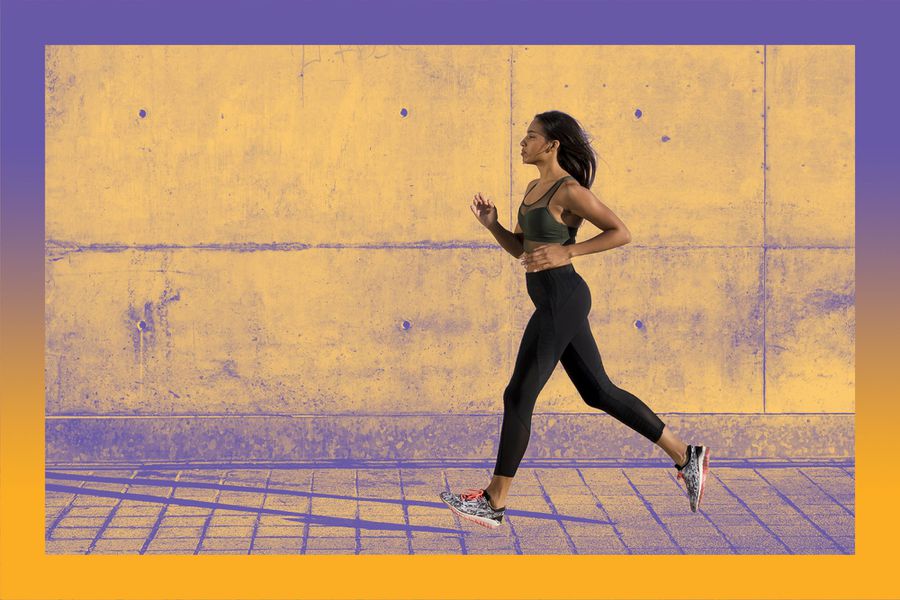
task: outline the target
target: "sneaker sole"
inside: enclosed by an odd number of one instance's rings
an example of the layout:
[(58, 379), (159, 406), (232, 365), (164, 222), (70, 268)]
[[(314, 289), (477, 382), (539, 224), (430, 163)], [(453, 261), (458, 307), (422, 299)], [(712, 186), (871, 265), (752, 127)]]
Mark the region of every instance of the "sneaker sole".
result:
[(696, 503), (695, 505), (692, 499), (690, 506), (690, 509), (692, 513), (698, 512), (705, 485), (706, 475), (706, 471), (708, 463), (708, 447), (702, 446), (702, 450), (700, 451), (701, 461), (701, 470), (699, 486), (699, 491)]
[(702, 466), (700, 489), (700, 493), (698, 499), (697, 506), (698, 511), (703, 497), (703, 495), (705, 490), (709, 467), (709, 457), (710, 455), (708, 447), (704, 447), (704, 456)]
[(492, 520), (467, 514), (460, 511), (442, 499), (442, 500), (450, 509), (454, 513), (462, 518), (487, 528), (492, 529), (497, 528), (502, 524)]

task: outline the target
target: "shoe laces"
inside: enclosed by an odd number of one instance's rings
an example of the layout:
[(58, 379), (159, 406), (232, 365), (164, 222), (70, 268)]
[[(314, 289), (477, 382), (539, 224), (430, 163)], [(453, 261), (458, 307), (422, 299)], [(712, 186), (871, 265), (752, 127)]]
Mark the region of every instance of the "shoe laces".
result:
[(483, 496), (484, 494), (484, 489), (466, 489), (460, 494), (460, 498), (464, 500), (474, 500)]

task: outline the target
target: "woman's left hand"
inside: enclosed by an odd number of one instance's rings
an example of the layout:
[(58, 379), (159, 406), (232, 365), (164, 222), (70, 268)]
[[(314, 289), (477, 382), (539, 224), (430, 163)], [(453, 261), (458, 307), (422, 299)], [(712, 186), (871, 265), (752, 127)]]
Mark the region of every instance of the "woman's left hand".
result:
[(565, 265), (571, 262), (568, 249), (559, 244), (546, 244), (538, 247), (530, 253), (527, 252), (519, 259), (525, 268), (526, 272), (534, 272)]

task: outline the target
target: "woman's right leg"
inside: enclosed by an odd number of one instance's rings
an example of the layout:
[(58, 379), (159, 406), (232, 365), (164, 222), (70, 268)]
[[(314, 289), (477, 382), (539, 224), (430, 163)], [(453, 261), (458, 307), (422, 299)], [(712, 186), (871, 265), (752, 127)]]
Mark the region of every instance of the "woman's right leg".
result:
[(590, 328), (589, 322), (586, 318), (579, 326), (561, 357), (560, 361), (585, 403), (594, 408), (602, 410), (642, 435), (661, 448), (678, 464), (684, 464), (687, 445), (678, 438), (644, 402), (629, 392), (616, 386), (609, 378), (603, 366), (601, 357)]
[(503, 401), (504, 409), (494, 476), (487, 490), (494, 502), (495, 507), (504, 506), (508, 488), (526, 451), (530, 435), (531, 418), (538, 395), (548, 381), (553, 369), (541, 363), (540, 356), (545, 348), (546, 337), (552, 333), (552, 316), (549, 310), (542, 308), (537, 308), (526, 326), (518, 351), (513, 373), (503, 393)]
[(539, 394), (553, 373), (564, 351), (583, 320), (587, 318), (590, 308), (590, 295), (586, 284), (571, 268), (551, 274), (546, 273), (533, 279), (530, 291), (537, 307), (526, 327), (518, 352), (512, 377), (503, 394), (504, 412), (494, 476), (487, 491), (495, 508), (503, 507), (512, 480), (525, 453), (530, 435), (532, 414)]
[(530, 426), (531, 416), (538, 395), (548, 378), (542, 378), (537, 358), (542, 329), (546, 330), (547, 320), (551, 318), (549, 311), (540, 308), (535, 311), (525, 328), (518, 352), (513, 373), (510, 380), (503, 393), (504, 410), (495, 469), (492, 479), (486, 491), (494, 508), (505, 507), (510, 487), (520, 461), (526, 450), (530, 436)]

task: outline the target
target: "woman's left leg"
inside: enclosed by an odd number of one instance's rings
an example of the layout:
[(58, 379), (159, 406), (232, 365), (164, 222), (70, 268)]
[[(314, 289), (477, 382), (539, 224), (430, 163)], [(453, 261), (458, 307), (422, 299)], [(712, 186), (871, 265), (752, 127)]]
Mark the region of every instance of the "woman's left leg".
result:
[(696, 513), (702, 499), (708, 474), (709, 460), (709, 448), (702, 445), (687, 445), (674, 434), (669, 429), (648, 406), (632, 394), (614, 385), (606, 374), (587, 319), (585, 317), (561, 356), (560, 361), (584, 401), (590, 406), (603, 410), (659, 446), (672, 458), (678, 471), (677, 478), (684, 480), (691, 510)]
[(603, 366), (601, 357), (590, 328), (588, 319), (584, 318), (562, 355), (560, 362), (585, 403), (592, 407), (604, 411), (642, 435), (665, 451), (678, 464), (685, 464), (687, 445), (677, 437), (645, 403), (629, 392), (616, 386), (609, 378)]

